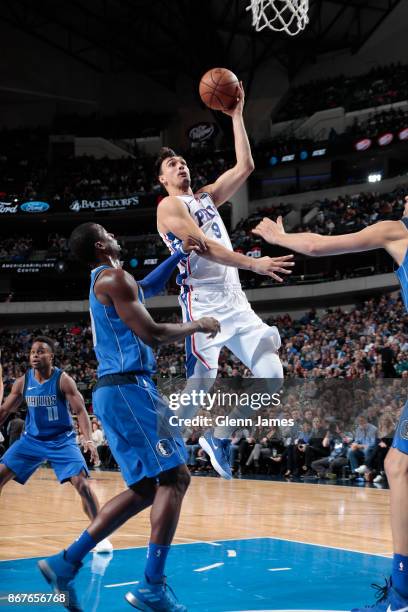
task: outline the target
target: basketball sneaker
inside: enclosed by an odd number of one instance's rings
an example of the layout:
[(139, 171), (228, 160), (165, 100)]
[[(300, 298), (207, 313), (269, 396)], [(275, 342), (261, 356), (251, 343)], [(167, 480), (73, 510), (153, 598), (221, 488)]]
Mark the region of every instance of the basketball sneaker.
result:
[(111, 542), (110, 542), (108, 538), (105, 538), (96, 544), (96, 545), (92, 550), (92, 552), (103, 554), (107, 553), (111, 553), (113, 550), (113, 546)]
[(179, 603), (172, 589), (166, 582), (165, 577), (158, 583), (151, 583), (146, 576), (137, 587), (127, 593), (125, 596), (126, 601), (136, 609), (144, 611), (171, 612), (187, 612), (187, 608), (183, 605)]
[(71, 612), (82, 612), (73, 584), (73, 581), (77, 573), (82, 566), (80, 562), (74, 564), (69, 562), (65, 559), (65, 550), (60, 553), (39, 561), (38, 566), (45, 579), (52, 587), (55, 594), (66, 596), (66, 600), (59, 602)]
[(408, 599), (403, 599), (399, 593), (392, 587), (392, 581), (391, 578), (386, 581), (384, 587), (374, 584), (371, 586), (377, 590), (375, 603), (371, 605), (365, 606), (362, 608), (355, 608), (350, 612), (366, 612), (370, 609), (370, 612), (408, 612)]
[(229, 450), (231, 442), (227, 439), (215, 438), (211, 432), (207, 432), (199, 438), (199, 444), (209, 456), (213, 467), (223, 478), (228, 480), (232, 478), (232, 473), (229, 458)]

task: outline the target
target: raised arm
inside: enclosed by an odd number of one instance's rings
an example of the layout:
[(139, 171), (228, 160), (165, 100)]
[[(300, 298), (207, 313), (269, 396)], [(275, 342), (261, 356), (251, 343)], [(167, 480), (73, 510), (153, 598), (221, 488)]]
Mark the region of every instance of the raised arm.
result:
[(291, 273), (290, 268), (294, 265), (292, 261), (292, 256), (287, 256), (275, 258), (266, 257), (258, 258), (252, 258), (228, 249), (215, 240), (209, 239), (205, 236), (201, 229), (194, 223), (188, 212), (184, 203), (178, 197), (170, 196), (163, 199), (159, 206), (157, 215), (159, 230), (166, 233), (171, 233), (182, 241), (191, 236), (198, 240), (205, 240), (207, 248), (200, 256), (220, 264), (242, 269), (250, 270), (261, 275), (267, 275), (282, 283), (282, 278), (276, 273), (287, 274)]
[(98, 295), (103, 294), (115, 307), (116, 312), (124, 323), (150, 347), (182, 340), (196, 332), (207, 333), (213, 338), (220, 330), (220, 323), (211, 317), (204, 317), (193, 322), (177, 324), (156, 323), (138, 298), (138, 287), (133, 277), (121, 269), (109, 269), (101, 274), (95, 285), (95, 291)]
[(64, 372), (61, 376), (60, 383), (60, 388), (68, 402), (71, 411), (77, 418), (80, 430), (84, 437), (84, 444), (85, 450), (89, 450), (91, 455), (91, 459), (93, 463), (98, 463), (99, 459), (98, 453), (95, 445), (92, 439), (92, 430), (90, 420), (86, 410), (84, 400), (82, 395), (79, 391), (74, 380)]
[(407, 238), (407, 230), (402, 223), (394, 221), (381, 221), (356, 233), (334, 236), (322, 236), (318, 234), (305, 232), (292, 234), (286, 233), (283, 226), (282, 217), (278, 217), (277, 222), (265, 217), (252, 232), (260, 236), (269, 243), (284, 247), (306, 255), (315, 256), (322, 256), (365, 251), (381, 248), (390, 250), (390, 243)]
[(4, 402), (0, 407), (0, 427), (1, 427), (10, 413), (17, 411), (23, 400), (23, 396), (24, 382), (25, 377), (22, 376), (15, 381), (13, 385), (10, 393)]
[(244, 90), (241, 81), (237, 98), (237, 103), (233, 109), (224, 111), (225, 114), (229, 115), (232, 119), (236, 159), (236, 163), (234, 167), (223, 173), (215, 182), (200, 189), (200, 192), (210, 193), (214, 202), (217, 207), (221, 205), (231, 197), (238, 190), (248, 177), (254, 171), (254, 162), (252, 156), (249, 142), (243, 119), (243, 111), (245, 96)]

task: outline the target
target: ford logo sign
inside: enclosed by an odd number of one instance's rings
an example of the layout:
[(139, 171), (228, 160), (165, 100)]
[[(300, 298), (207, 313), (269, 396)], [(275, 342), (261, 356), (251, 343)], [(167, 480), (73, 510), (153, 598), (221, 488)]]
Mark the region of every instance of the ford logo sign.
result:
[(50, 207), (49, 203), (38, 201), (32, 201), (24, 203), (19, 207), (25, 212), (32, 213), (39, 213), (46, 212)]

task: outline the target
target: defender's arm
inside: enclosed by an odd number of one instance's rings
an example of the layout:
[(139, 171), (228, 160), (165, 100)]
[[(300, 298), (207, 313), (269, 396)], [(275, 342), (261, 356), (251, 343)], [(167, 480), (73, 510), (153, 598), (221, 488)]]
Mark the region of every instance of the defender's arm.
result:
[(286, 233), (283, 227), (282, 217), (278, 217), (277, 222), (265, 217), (252, 232), (264, 238), (267, 242), (287, 248), (306, 255), (317, 256), (334, 255), (372, 250), (379, 248), (387, 248), (390, 242), (406, 238), (407, 232), (402, 223), (391, 221), (381, 221), (356, 233), (334, 236), (324, 236), (307, 232), (292, 234)]

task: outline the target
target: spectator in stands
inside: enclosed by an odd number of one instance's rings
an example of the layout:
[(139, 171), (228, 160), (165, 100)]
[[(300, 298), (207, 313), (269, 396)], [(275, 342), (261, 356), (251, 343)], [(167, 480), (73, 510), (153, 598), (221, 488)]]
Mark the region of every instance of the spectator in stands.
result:
[(191, 469), (189, 470), (195, 471), (197, 464), (197, 456), (200, 446), (198, 442), (200, 435), (200, 433), (193, 431), (185, 442), (187, 453), (187, 466)]
[(364, 474), (365, 479), (370, 482), (373, 481), (377, 483), (385, 482), (386, 478), (384, 468), (384, 463), (386, 455), (391, 447), (396, 427), (396, 423), (391, 414), (384, 411), (378, 421), (378, 443), (371, 457), (366, 462), (367, 469)]
[(352, 472), (359, 474), (363, 474), (367, 469), (367, 462), (370, 462), (377, 446), (377, 427), (369, 423), (368, 422), (366, 416), (360, 415), (357, 420), (358, 425), (355, 431), (353, 442), (352, 442), (348, 453), (348, 457)]
[(353, 438), (352, 433), (343, 433), (341, 423), (333, 423), (328, 429), (322, 442), (322, 446), (330, 451), (328, 455), (312, 462), (311, 467), (314, 472), (316, 472), (318, 478), (333, 478), (337, 477), (344, 467), (348, 465), (348, 457), (349, 445)]
[(266, 436), (261, 439), (260, 442), (256, 443), (246, 462), (246, 468), (254, 464), (255, 472), (259, 470), (262, 462), (265, 464), (267, 460), (272, 457), (276, 458), (281, 456), (284, 450), (284, 446), (281, 433), (280, 432), (279, 427), (275, 426), (269, 431)]

